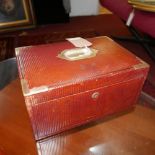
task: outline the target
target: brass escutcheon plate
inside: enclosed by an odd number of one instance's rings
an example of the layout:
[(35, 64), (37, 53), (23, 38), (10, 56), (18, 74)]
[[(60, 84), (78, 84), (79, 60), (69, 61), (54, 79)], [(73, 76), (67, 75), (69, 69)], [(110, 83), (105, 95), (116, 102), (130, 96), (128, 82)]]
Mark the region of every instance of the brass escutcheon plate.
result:
[(95, 57), (98, 51), (96, 49), (85, 47), (81, 48), (67, 49), (63, 51), (56, 57), (58, 57), (62, 59), (64, 59), (70, 61), (74, 61), (84, 59)]

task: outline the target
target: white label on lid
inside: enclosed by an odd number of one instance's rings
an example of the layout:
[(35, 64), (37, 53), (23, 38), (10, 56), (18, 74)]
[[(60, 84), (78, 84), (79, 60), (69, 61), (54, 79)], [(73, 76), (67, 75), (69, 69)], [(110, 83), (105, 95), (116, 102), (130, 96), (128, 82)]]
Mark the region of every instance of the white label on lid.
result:
[(76, 37), (74, 38), (69, 38), (65, 39), (72, 43), (75, 47), (79, 47), (80, 48), (90, 46), (92, 45), (92, 43), (85, 39), (80, 37)]

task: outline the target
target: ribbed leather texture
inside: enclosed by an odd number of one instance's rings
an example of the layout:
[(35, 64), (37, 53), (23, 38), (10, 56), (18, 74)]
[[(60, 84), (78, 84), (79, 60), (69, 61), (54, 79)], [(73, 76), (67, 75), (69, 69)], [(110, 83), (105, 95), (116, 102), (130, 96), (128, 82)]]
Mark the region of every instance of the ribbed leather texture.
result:
[(127, 69), (139, 63), (135, 56), (130, 53), (108, 38), (106, 37), (101, 37), (97, 39), (88, 39), (93, 43), (92, 48), (98, 50), (97, 56), (92, 58), (82, 60), (74, 61), (69, 61), (61, 59), (57, 57), (63, 50), (75, 48), (72, 44), (66, 41), (65, 42), (49, 44), (48, 45), (32, 46), (18, 48), (19, 53), (17, 56), (18, 61), (20, 62), (20, 71), (24, 79), (26, 79), (28, 83), (30, 89), (35, 88), (33, 87), (47, 86), (51, 88), (59, 87), (65, 85), (69, 85), (73, 83), (76, 83), (80, 81), (85, 81), (90, 78), (98, 76), (102, 76), (105, 74), (112, 73), (121, 70)]
[(92, 48), (98, 50), (97, 56), (92, 58), (75, 61), (69, 61), (58, 58), (57, 56), (62, 50), (74, 48), (72, 44), (68, 42), (55, 43), (46, 45), (25, 47), (17, 49), (17, 60), (20, 74), (20, 78), (26, 80), (30, 89), (42, 86), (47, 86), (50, 90), (31, 95), (25, 96), (26, 106), (27, 107), (36, 140), (40, 140), (59, 133), (66, 130), (97, 119), (106, 115), (121, 111), (134, 105), (147, 74), (148, 67), (136, 68), (133, 67), (141, 63), (139, 59), (107, 37), (90, 38), (89, 41), (93, 43)]
[[(86, 92), (77, 94), (54, 100), (52, 100), (48, 102), (37, 105), (35, 105), (31, 107), (32, 113), (31, 120), (33, 123), (33, 128), (35, 132), (35, 136), (37, 140), (54, 135), (66, 130), (80, 125), (89, 122), (98, 118), (102, 118), (103, 116), (117, 112), (132, 106), (135, 102), (139, 92), (143, 78), (137, 78), (139, 79), (135, 79), (125, 82), (114, 85), (108, 87), (100, 88)], [(92, 96), (95, 92), (99, 93), (99, 97), (97, 99), (93, 99)]]

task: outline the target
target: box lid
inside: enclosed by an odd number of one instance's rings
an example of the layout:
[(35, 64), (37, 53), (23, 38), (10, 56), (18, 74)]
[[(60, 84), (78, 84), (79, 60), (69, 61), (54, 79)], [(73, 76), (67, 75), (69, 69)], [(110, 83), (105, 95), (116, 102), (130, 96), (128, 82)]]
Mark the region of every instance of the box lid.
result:
[[(94, 56), (83, 59), (72, 61), (66, 60), (59, 57), (61, 52), (67, 49), (73, 49), (75, 48), (70, 42), (66, 41), (62, 42), (43, 45), (22, 47), (16, 48), (16, 53), (19, 70), (19, 74), (20, 76), (24, 94), (26, 96), (32, 95), (64, 87), (65, 86), (71, 85), (85, 81), (90, 78), (96, 77), (115, 72), (122, 70), (128, 69), (140, 63), (140, 62), (135, 56), (125, 49), (117, 44), (111, 39), (107, 37), (96, 37), (92, 38), (87, 39), (92, 43), (91, 49), (97, 51)], [(67, 90), (65, 93), (67, 94)], [(91, 85), (91, 83), (88, 84)]]

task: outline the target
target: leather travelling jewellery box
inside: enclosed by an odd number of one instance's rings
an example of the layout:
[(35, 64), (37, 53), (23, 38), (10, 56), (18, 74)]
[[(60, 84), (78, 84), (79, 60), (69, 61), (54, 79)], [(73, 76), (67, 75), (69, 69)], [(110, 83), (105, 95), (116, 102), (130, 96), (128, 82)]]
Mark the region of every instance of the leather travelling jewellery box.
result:
[(149, 69), (148, 65), (127, 50), (116, 43), (108, 37), (96, 37), (87, 39), (92, 44), (88, 47), (80, 48), (75, 47), (71, 42), (67, 41), (43, 45), (22, 47), (16, 48), (16, 55), (21, 83), (27, 109), (32, 125), (33, 130), (36, 140), (40, 140), (80, 125), (117, 112), (125, 110), (134, 106), (140, 93)]

